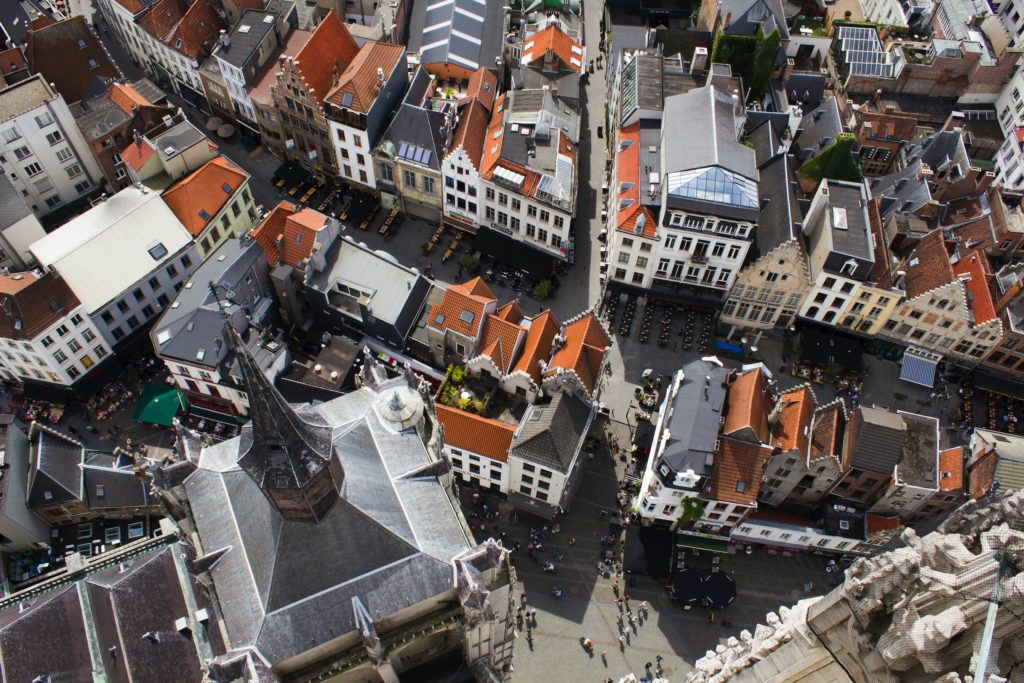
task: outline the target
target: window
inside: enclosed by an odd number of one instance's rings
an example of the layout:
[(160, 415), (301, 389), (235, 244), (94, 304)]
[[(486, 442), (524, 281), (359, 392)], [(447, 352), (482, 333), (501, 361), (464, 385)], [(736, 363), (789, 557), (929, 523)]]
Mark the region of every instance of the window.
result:
[(80, 343), (76, 340), (73, 339), (68, 342), (68, 348), (73, 352), (77, 353), (82, 348)]
[(79, 195), (90, 189), (91, 185), (88, 180), (84, 180), (74, 185), (75, 190)]
[(95, 338), (95, 334), (89, 329), (83, 330), (82, 336), (85, 342), (92, 342)]
[(41, 340), (41, 342), (44, 348), (48, 348), (50, 346), (54, 343), (53, 337), (48, 335)]
[(40, 164), (36, 163), (31, 163), (24, 167), (23, 169), (27, 176), (31, 177), (38, 174), (42, 172), (42, 168)]
[(5, 143), (11, 143), (21, 138), (20, 132), (16, 129), (18, 128), (12, 126), (13, 127), (3, 130), (1, 134)]
[(142, 308), (142, 313), (145, 317), (147, 319), (153, 316), (154, 312), (152, 305), (147, 305)]
[(537, 217), (537, 210), (536, 206), (532, 205), (527, 205), (527, 213), (528, 217), (533, 218)]
[(127, 317), (126, 321), (129, 327), (134, 330), (139, 324), (138, 320), (135, 315)]
[(149, 248), (148, 252), (154, 260), (158, 260), (162, 258), (168, 254), (167, 249), (163, 244), (158, 242), (157, 244)]
[(192, 264), (191, 258), (187, 254), (182, 256), (181, 260), (181, 264), (183, 268), (190, 268)]
[(405, 186), (412, 189), (416, 189), (416, 177), (414, 173), (410, 171), (406, 170), (403, 173), (403, 181)]
[(517, 211), (517, 212), (521, 210), (521, 204), (520, 200), (516, 198), (512, 198), (511, 202), (511, 206), (512, 210)]
[(67, 371), (69, 376), (72, 380), (76, 379), (81, 373), (76, 367), (72, 366)]
[(434, 194), (434, 179), (426, 176), (424, 176), (422, 180), (423, 182), (423, 191), (427, 194)]
[(46, 135), (46, 139), (51, 146), (55, 145), (63, 141), (64, 138), (59, 130), (56, 130)]
[(31, 150), (27, 146), (23, 146), (14, 150), (15, 157), (20, 161), (24, 160), (32, 155)]
[(69, 328), (65, 325), (62, 325), (55, 329), (60, 337), (66, 336), (69, 332)]
[(539, 220), (545, 223), (549, 222), (550, 215), (548, 211), (541, 209), (539, 215)]
[(537, 236), (538, 240), (547, 243), (548, 231), (539, 227)]
[(67, 355), (62, 351), (58, 350), (53, 356), (56, 361), (60, 364), (62, 364), (67, 361)]
[(34, 118), (36, 125), (41, 129), (45, 127), (54, 123), (54, 120), (49, 112), (44, 112)]

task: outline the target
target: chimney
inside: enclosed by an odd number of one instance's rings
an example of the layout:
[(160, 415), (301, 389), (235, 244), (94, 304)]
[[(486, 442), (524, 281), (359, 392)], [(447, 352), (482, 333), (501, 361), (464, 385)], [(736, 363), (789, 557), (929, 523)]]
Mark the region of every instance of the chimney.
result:
[(706, 47), (696, 47), (693, 53), (690, 64), (689, 75), (702, 75), (707, 71), (708, 59), (708, 52)]
[(226, 30), (221, 29), (219, 33), (219, 41), (221, 45), (225, 48), (230, 47), (230, 38), (229, 38)]
[(382, 89), (385, 83), (385, 75), (384, 71), (382, 67), (377, 67), (377, 78), (378, 86)]

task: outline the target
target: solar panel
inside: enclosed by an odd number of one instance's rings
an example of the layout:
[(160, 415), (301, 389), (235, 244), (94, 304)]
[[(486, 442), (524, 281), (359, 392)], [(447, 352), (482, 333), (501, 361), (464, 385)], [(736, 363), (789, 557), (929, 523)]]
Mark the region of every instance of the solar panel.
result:
[(422, 163), (423, 155), (425, 151), (421, 148), (417, 147), (415, 153), (413, 160), (418, 163)]
[(344, 93), (342, 99), (342, 106), (346, 107), (350, 107), (353, 101), (353, 97), (351, 93)]

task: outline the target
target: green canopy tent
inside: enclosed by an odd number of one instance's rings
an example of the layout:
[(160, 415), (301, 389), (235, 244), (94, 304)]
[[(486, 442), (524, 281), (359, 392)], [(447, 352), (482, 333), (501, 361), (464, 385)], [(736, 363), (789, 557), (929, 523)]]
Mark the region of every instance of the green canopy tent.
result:
[(134, 414), (134, 419), (138, 421), (161, 426), (171, 426), (179, 409), (187, 410), (187, 401), (178, 389), (162, 384), (148, 384), (143, 391)]

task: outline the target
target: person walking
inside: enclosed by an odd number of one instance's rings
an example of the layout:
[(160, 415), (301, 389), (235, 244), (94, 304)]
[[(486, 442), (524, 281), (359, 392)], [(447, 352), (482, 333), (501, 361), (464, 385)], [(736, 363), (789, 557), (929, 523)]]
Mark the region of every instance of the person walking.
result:
[(601, 653), (601, 657), (602, 661), (606, 666), (607, 664), (607, 658), (608, 654), (607, 650), (603, 650)]

